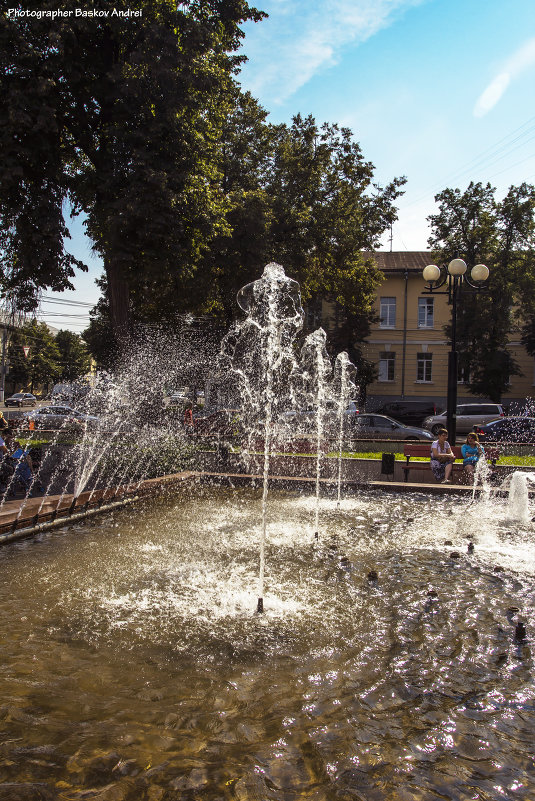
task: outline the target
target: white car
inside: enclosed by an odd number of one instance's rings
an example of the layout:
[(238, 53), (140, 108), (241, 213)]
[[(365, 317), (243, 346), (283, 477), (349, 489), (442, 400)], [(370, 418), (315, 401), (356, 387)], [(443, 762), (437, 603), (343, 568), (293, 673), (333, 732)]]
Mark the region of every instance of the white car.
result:
[[(474, 425), (484, 425), (492, 421), (505, 416), (503, 408), (501, 404), (486, 402), (466, 404), (459, 404), (456, 408), (456, 430), (458, 434), (467, 434), (472, 431)], [(440, 414), (428, 417), (423, 421), (423, 427), (436, 435), (440, 428), (447, 428), (447, 412), (443, 410)]]
[(55, 430), (66, 428), (83, 429), (87, 427), (96, 428), (99, 422), (99, 418), (95, 416), (82, 413), (67, 406), (51, 405), (43, 407), (34, 411), (24, 413), (22, 416), (28, 423), (33, 422), (36, 429)]

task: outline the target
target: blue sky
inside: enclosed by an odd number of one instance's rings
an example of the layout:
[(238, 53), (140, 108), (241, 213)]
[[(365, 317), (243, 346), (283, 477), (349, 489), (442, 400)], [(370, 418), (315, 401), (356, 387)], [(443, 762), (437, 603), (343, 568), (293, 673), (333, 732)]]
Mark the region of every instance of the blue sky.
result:
[[(429, 233), (425, 218), (435, 210), (434, 194), (447, 187), (465, 188), (470, 180), (490, 181), (500, 197), (511, 184), (535, 181), (535, 2), (529, 0), (320, 0), (258, 0), (250, 3), (270, 14), (262, 23), (246, 24), (243, 51), (249, 59), (240, 76), (242, 87), (251, 91), (269, 113), (271, 122), (290, 122), (293, 114), (313, 115), (319, 123), (327, 121), (350, 127), (367, 160), (374, 162), (377, 181), (384, 183), (396, 176), (407, 176), (406, 194), (399, 202), (399, 221), (393, 228), (393, 250), (426, 250)], [(77, 291), (46, 296), (95, 303), (99, 293), (93, 279), (101, 270), (77, 224), (70, 246), (73, 252), (92, 263), (91, 273), (76, 280)], [(47, 323), (80, 331), (86, 322), (81, 318), (47, 318)], [(61, 305), (43, 304), (44, 313), (63, 310)], [(70, 313), (84, 312), (79, 309), (64, 309)]]

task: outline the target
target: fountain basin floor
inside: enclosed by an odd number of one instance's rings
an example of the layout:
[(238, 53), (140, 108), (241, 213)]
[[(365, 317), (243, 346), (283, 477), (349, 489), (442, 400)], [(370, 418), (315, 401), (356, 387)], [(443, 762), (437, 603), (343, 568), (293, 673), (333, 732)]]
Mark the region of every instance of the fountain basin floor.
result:
[[(0, 798), (42, 798), (168, 801), (175, 799), (367, 799), (531, 799), (535, 793), (535, 697), (532, 646), (535, 565), (533, 525), (507, 520), (506, 503), (461, 499), (365, 494), (343, 501), (339, 512), (333, 499), (321, 501), (319, 541), (313, 537), (314, 499), (290, 492), (271, 493), (267, 528), (265, 614), (256, 616), (260, 490), (190, 487), (177, 498), (152, 498), (106, 517), (6, 546), (0, 553), (3, 569), (0, 590), (0, 633), (2, 644)], [(526, 624), (528, 640), (515, 642), (515, 622), (520, 616)], [(475, 543), (474, 553), (467, 554), (468, 538)]]

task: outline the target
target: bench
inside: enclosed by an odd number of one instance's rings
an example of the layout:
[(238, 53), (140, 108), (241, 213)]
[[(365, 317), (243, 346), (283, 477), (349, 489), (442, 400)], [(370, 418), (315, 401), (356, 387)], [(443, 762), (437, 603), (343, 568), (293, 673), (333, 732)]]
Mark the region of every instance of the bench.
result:
[[(410, 442), (404, 444), (404, 455), (406, 458), (406, 463), (403, 467), (404, 475), (404, 481), (408, 483), (409, 475), (411, 469), (427, 470), (431, 471), (430, 462), (431, 446), (431, 442), (423, 444)], [(500, 449), (485, 447), (485, 456), (488, 462), (495, 466), (496, 462), (500, 454)], [(453, 462), (452, 479), (455, 474), (464, 473), (464, 465), (461, 463)], [(452, 451), (456, 459), (462, 459), (461, 446), (452, 446)], [(419, 461), (410, 463), (411, 457), (425, 457), (429, 460), (426, 462)]]

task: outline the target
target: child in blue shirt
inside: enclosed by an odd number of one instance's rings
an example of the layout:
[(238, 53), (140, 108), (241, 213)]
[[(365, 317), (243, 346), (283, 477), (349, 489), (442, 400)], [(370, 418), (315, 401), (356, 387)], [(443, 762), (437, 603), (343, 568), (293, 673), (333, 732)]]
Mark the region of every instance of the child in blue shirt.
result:
[(474, 471), (478, 461), (481, 456), (484, 456), (484, 450), (480, 443), (476, 434), (472, 432), (468, 434), (465, 444), (462, 445), (461, 452), (463, 459), (464, 470), (468, 475), (471, 480), (473, 480)]

